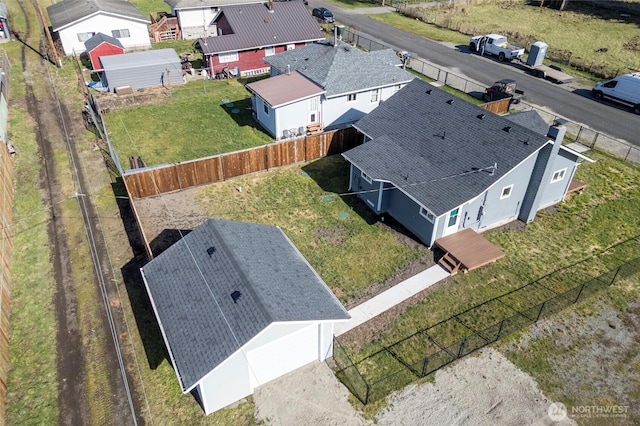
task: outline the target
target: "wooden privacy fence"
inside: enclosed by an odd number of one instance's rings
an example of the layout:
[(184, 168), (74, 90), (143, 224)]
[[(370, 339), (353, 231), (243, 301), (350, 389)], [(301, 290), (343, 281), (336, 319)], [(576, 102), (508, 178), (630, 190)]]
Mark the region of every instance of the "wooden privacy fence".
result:
[(291, 140), (277, 142), (262, 146), (190, 161), (140, 170), (136, 169), (128, 171), (122, 176), (130, 198), (142, 198), (227, 179), (292, 164), (309, 161), (344, 152), (362, 143), (362, 137), (353, 127)]

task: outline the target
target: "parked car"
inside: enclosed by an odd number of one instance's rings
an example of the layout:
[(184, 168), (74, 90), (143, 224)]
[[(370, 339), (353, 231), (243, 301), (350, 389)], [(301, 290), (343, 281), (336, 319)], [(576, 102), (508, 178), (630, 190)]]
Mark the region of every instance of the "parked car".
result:
[(317, 8), (312, 9), (312, 15), (317, 18), (323, 22), (328, 23), (333, 23), (334, 21), (334, 17), (332, 13), (332, 12), (325, 8), (321, 7)]
[(469, 45), (471, 52), (479, 52), (482, 54), (488, 54), (497, 56), (499, 61), (502, 62), (506, 60), (510, 61), (523, 56), (525, 52), (524, 48), (509, 44), (506, 37), (498, 34), (489, 34), (487, 35), (475, 36), (470, 39), (470, 43)]
[(631, 107), (636, 114), (640, 114), (640, 73), (633, 73), (619, 76), (608, 81), (597, 83), (592, 90), (593, 96), (597, 99), (601, 99), (605, 98), (624, 105)]

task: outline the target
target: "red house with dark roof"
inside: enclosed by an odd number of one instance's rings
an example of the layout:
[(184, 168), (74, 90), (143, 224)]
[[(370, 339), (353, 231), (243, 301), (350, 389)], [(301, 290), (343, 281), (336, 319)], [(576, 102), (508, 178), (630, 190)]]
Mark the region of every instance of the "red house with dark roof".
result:
[(222, 73), (225, 68), (233, 69), (237, 67), (242, 76), (263, 74), (269, 72), (269, 67), (262, 61), (264, 57), (303, 46), (324, 39), (320, 26), (314, 17), (312, 17), (302, 1), (248, 4), (222, 7), (213, 21), (218, 30), (218, 36), (199, 38), (194, 45), (203, 53), (203, 58), (210, 74), (215, 75)]
[(86, 50), (91, 62), (91, 66), (94, 71), (101, 71), (102, 69), (101, 63), (99, 59), (102, 56), (116, 55), (125, 53), (125, 49), (119, 40), (101, 33), (98, 33), (85, 41)]

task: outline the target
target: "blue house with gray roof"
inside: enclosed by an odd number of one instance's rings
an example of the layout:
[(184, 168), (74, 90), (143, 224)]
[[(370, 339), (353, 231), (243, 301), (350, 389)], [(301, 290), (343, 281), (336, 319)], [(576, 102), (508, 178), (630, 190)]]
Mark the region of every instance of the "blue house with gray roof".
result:
[(344, 158), (351, 163), (349, 186), (375, 213), (391, 215), (428, 246), (432, 246), (435, 240), (467, 228), (481, 231), (519, 219), (528, 223), (535, 219), (537, 211), (562, 201), (570, 189), (570, 184), (580, 160), (593, 161), (561, 144), (567, 129), (558, 123), (549, 128), (536, 113), (528, 112), (522, 115), (498, 116), (416, 79), (353, 126), (364, 135), (364, 144), (343, 153)]
[(332, 355), (333, 323), (349, 319), (349, 315), (327, 286), (279, 227), (210, 219), (199, 226), (142, 268), (141, 272), (173, 366), (183, 393), (196, 392), (207, 415), (252, 394), (256, 387), (316, 360), (322, 361)]
[[(276, 140), (312, 130), (346, 127), (364, 116), (406, 85), (414, 76), (400, 67), (401, 61), (391, 49), (366, 52), (334, 38), (325, 40), (262, 59), (270, 66), (271, 78), (246, 85), (253, 95), (252, 106), (257, 120)], [(312, 97), (309, 84), (317, 88)], [(295, 75), (300, 77), (280, 77)]]

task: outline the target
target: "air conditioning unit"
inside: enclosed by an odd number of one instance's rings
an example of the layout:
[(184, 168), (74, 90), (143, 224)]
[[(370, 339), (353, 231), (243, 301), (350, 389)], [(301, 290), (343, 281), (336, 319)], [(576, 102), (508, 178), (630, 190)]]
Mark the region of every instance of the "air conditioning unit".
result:
[(284, 129), (286, 130), (283, 130), (283, 138), (288, 138), (292, 135), (290, 135), (290, 131), (288, 129)]

